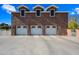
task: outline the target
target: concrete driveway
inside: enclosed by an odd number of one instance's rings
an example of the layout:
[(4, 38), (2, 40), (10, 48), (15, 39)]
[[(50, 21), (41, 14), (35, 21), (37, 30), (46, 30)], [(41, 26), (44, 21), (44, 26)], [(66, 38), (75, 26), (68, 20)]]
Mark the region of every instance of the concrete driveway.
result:
[(79, 54), (79, 45), (78, 40), (74, 37), (69, 38), (65, 36), (0, 36), (0, 54), (3, 55), (14, 55), (18, 54), (25, 55), (74, 55), (75, 53), (75, 55)]

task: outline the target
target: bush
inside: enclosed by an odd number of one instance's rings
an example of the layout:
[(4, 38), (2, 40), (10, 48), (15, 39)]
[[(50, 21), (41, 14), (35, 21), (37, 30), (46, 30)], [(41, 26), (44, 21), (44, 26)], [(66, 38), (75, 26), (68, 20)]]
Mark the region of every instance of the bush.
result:
[(74, 29), (78, 28), (78, 25), (76, 21), (72, 20), (68, 22), (68, 28), (70, 29)]
[(68, 23), (68, 29), (72, 29), (72, 31), (76, 31), (74, 30), (78, 28), (78, 25), (76, 21), (74, 20), (70, 20)]
[(11, 29), (9, 28), (11, 27), (7, 24), (3, 23), (0, 24), (0, 29), (7, 30)]

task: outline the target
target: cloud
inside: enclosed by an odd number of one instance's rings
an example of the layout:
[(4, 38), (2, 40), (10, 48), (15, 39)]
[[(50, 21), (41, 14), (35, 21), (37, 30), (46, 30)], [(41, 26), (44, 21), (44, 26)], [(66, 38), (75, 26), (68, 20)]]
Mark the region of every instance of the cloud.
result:
[(14, 6), (8, 4), (4, 4), (3, 6), (2, 4), (2, 8), (5, 10), (6, 10), (7, 13), (11, 14), (11, 12), (16, 12), (16, 10)]
[(75, 8), (75, 11), (78, 15), (79, 13), (79, 8)]

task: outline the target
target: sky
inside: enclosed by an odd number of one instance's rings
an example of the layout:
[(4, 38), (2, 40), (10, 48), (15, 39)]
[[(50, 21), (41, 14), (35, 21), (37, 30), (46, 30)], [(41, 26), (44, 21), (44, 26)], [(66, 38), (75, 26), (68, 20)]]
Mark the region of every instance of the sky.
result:
[[(70, 17), (74, 17), (73, 16), (77, 18), (77, 21), (79, 21), (79, 4), (20, 4), (23, 5), (27, 6), (30, 10), (31, 11), (33, 11), (33, 7), (37, 5), (40, 5), (44, 7), (45, 10), (48, 6), (54, 5), (58, 7), (57, 10), (58, 11), (67, 11), (68, 13), (69, 18)], [(17, 12), (18, 11), (17, 7), (21, 5), (19, 4), (0, 4), (0, 23), (4, 23), (11, 24), (11, 12)]]

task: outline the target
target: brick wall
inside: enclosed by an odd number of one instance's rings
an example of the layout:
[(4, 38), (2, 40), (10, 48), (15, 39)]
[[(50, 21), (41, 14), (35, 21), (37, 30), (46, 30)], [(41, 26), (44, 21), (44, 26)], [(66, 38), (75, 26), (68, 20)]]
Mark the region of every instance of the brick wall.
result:
[[(54, 25), (52, 24), (57, 25), (57, 34), (60, 35), (67, 35), (67, 31), (66, 28), (67, 30), (68, 18), (68, 13), (64, 12), (66, 13), (62, 12), (64, 13), (60, 12), (56, 12), (55, 17), (50, 17), (50, 13), (48, 12), (45, 13), (44, 11), (41, 15), (41, 17), (37, 17), (35, 16), (35, 12), (30, 13), (26, 13), (26, 17), (20, 17), (20, 14), (15, 12), (13, 12), (12, 15), (12, 35), (15, 35), (16, 33), (16, 26), (21, 25), (28, 25), (30, 27), (32, 25), (44, 25), (42, 26), (49, 25)], [(29, 33), (30, 35), (30, 32)]]

